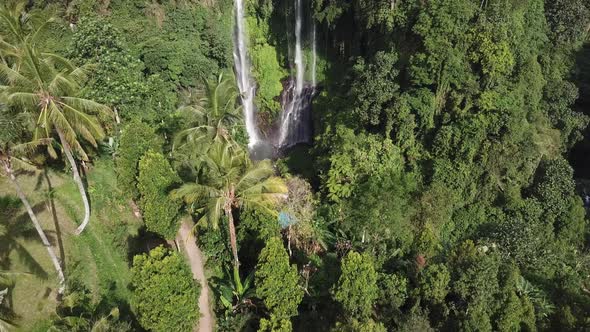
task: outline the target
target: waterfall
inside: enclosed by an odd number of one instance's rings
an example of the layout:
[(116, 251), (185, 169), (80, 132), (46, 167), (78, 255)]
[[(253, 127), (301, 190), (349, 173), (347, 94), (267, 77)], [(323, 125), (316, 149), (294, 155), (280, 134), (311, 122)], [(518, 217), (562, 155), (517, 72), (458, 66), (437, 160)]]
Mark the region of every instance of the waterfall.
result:
[(255, 85), (251, 76), (250, 64), (247, 51), (247, 37), (245, 29), (244, 7), (243, 0), (235, 0), (235, 11), (236, 21), (234, 37), (234, 58), (236, 74), (242, 102), (247, 133), (249, 137), (249, 148), (254, 147), (260, 140), (257, 128), (254, 100), (256, 89)]
[(280, 132), (278, 144), (278, 148), (287, 148), (295, 145), (299, 143), (308, 143), (311, 139), (311, 101), (314, 93), (315, 79), (315, 25), (313, 29), (312, 42), (313, 45), (312, 74), (313, 85), (305, 84), (305, 66), (302, 47), (302, 31), (303, 15), (302, 0), (295, 0), (295, 57), (294, 61), (295, 67), (295, 79), (291, 78), (284, 84), (284, 88), (281, 97), (281, 104), (283, 108), (280, 120)]
[(300, 143), (307, 143), (311, 141), (312, 134), (311, 121), (311, 104), (314, 93), (314, 87), (308, 84), (304, 85), (300, 93), (297, 93), (297, 82), (292, 78), (287, 81), (281, 96), (281, 103), (284, 107), (280, 121), (280, 138), (278, 147), (282, 149), (288, 148)]
[(296, 93), (300, 95), (303, 90), (303, 87), (305, 70), (305, 66), (303, 60), (302, 48), (301, 41), (302, 19), (302, 9), (301, 0), (295, 0), (296, 17), (295, 32), (296, 45), (295, 46), (295, 55), (296, 77)]

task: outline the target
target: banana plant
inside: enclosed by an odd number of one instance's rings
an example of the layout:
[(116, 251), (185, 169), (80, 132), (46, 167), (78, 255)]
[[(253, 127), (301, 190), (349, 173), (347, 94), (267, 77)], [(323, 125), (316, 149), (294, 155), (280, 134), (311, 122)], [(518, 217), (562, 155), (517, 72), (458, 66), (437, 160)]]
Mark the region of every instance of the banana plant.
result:
[(254, 277), (254, 270), (243, 280), (240, 277), (238, 269), (234, 267), (232, 273), (225, 268), (224, 278), (218, 278), (214, 281), (217, 287), (214, 287), (214, 291), (224, 308), (229, 311), (236, 312), (248, 307), (253, 306), (251, 299), (254, 295), (253, 281)]

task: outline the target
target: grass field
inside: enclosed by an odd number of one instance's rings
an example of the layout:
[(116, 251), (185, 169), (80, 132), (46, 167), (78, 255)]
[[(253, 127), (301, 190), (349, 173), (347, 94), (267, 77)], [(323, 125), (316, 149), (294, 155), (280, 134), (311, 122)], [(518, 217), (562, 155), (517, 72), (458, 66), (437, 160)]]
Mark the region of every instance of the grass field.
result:
[[(18, 180), (32, 204), (58, 255), (64, 257), (66, 279), (74, 279), (84, 284), (92, 293), (94, 299), (105, 298), (111, 299), (113, 306), (126, 306), (129, 295), (128, 285), (129, 281), (128, 246), (130, 241), (138, 232), (140, 221), (133, 215), (132, 208), (117, 187), (112, 160), (97, 160), (87, 175), (89, 192), (93, 211), (90, 224), (81, 236), (72, 234), (83, 215), (83, 208), (77, 188), (69, 174), (52, 170), (18, 174)], [(56, 302), (55, 298), (57, 283), (53, 268), (45, 250), (36, 236), (16, 239), (30, 254), (47, 275), (17, 275), (11, 298), (14, 311), (17, 315), (18, 330), (23, 331), (43, 330), (45, 323), (55, 311)], [(10, 271), (29, 272), (31, 261), (20, 259), (16, 251), (10, 253)], [(6, 216), (0, 210), (0, 223), (30, 223), (23, 208), (16, 216)], [(16, 196), (9, 182), (2, 178), (0, 182), (0, 197)]]

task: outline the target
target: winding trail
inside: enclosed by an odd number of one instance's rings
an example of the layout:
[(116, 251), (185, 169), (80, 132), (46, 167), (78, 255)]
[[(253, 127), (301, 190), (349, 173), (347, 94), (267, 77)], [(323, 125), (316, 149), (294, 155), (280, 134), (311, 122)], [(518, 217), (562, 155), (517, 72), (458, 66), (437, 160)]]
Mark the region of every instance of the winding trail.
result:
[(201, 291), (199, 299), (200, 317), (198, 325), (194, 330), (196, 332), (213, 332), (214, 328), (214, 320), (209, 301), (209, 290), (204, 271), (204, 261), (202, 253), (196, 244), (192, 233), (193, 223), (189, 219), (184, 219), (178, 232), (176, 240), (181, 245), (188, 260), (194, 279), (199, 281), (201, 287)]

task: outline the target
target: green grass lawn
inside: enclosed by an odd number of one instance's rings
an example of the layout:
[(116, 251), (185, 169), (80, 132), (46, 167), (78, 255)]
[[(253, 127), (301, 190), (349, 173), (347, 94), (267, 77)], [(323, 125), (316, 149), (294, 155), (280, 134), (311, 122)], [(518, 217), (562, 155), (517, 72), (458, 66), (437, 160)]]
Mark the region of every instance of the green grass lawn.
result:
[[(85, 285), (92, 293), (95, 299), (106, 298), (112, 301), (111, 306), (124, 305), (129, 297), (128, 285), (130, 276), (127, 254), (128, 238), (137, 234), (140, 222), (133, 214), (129, 203), (118, 190), (112, 160), (97, 160), (87, 175), (92, 210), (91, 222), (82, 235), (78, 236), (72, 234), (83, 215), (83, 206), (77, 187), (69, 174), (50, 170), (46, 174), (41, 171), (25, 174), (19, 174), (18, 180), (32, 204), (58, 255), (65, 255), (65, 271), (67, 279), (73, 279)], [(55, 297), (57, 283), (54, 271), (46, 252), (37, 237), (18, 240), (47, 274), (45, 278), (29, 275), (16, 277), (12, 297), (14, 311), (18, 316), (18, 330), (29, 331), (42, 328), (43, 324), (55, 311), (56, 302)], [(26, 262), (18, 258), (15, 252), (10, 255), (11, 262), (10, 271), (29, 272)], [(0, 179), (0, 196), (16, 196), (8, 181)], [(4, 221), (0, 211), (0, 222), (30, 222), (23, 209), (21, 215)]]

